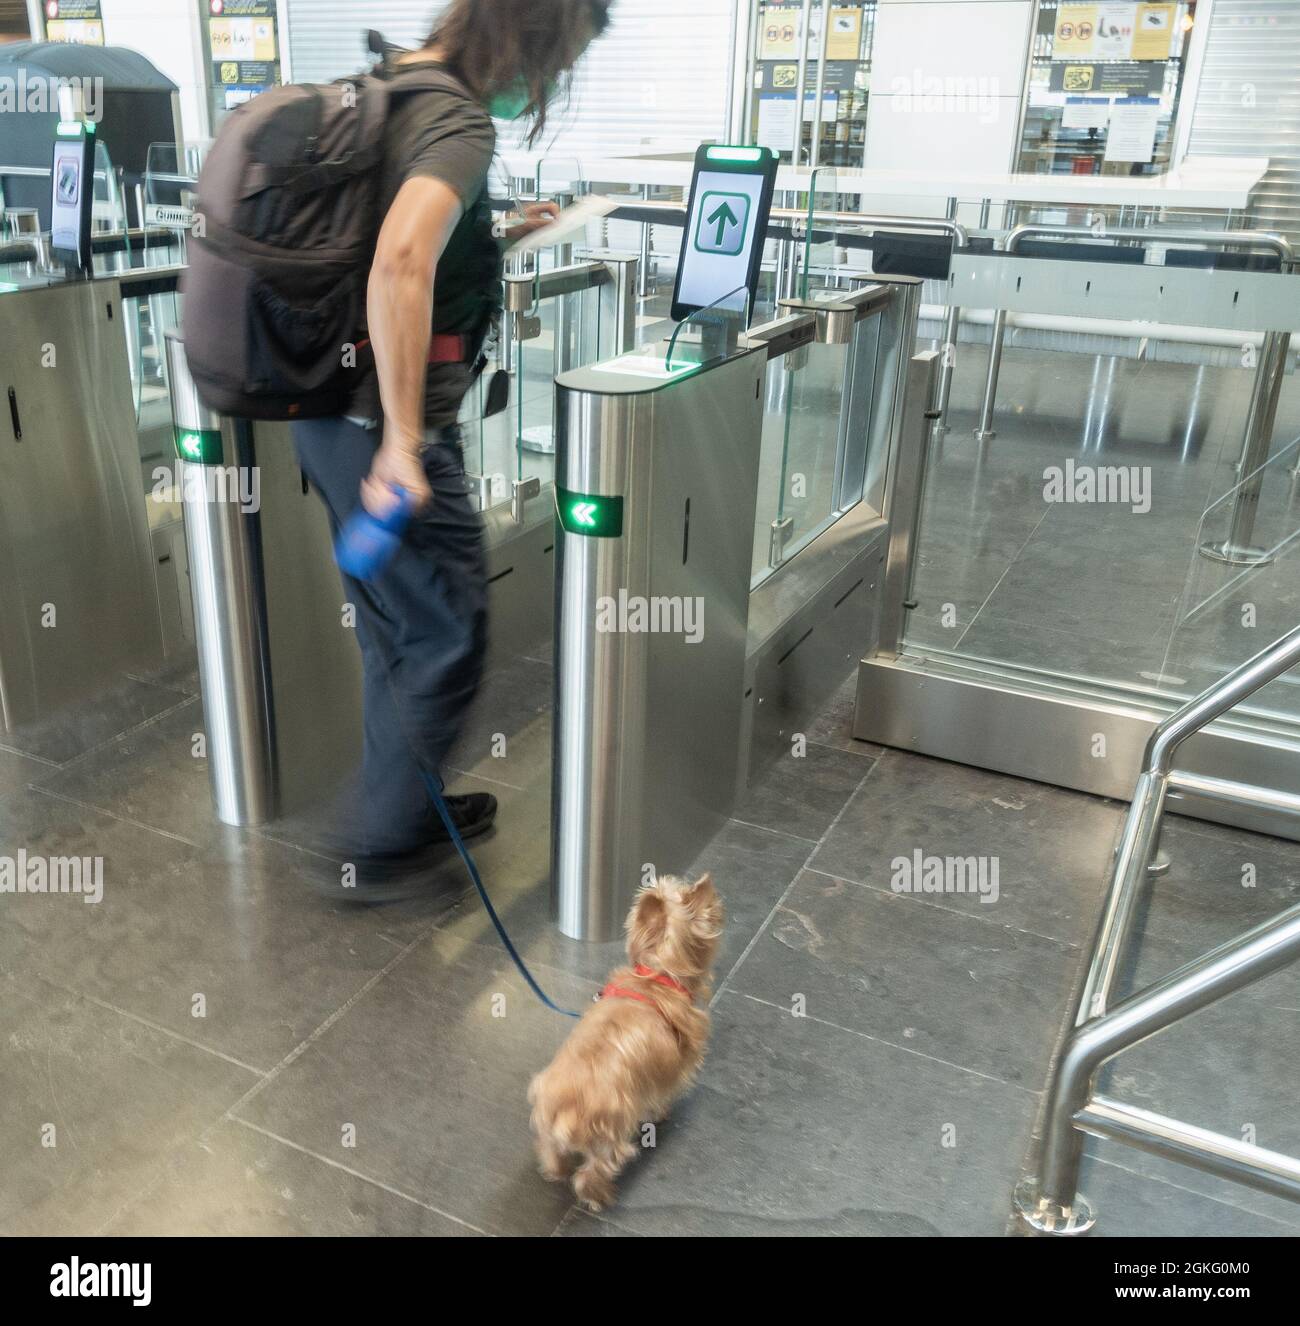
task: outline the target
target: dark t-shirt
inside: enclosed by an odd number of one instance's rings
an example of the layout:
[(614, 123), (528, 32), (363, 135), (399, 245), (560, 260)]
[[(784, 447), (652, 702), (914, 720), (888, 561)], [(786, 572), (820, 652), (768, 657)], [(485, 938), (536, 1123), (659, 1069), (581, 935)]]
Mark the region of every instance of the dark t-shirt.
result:
[[(439, 90), (400, 91), (404, 70), (394, 74), (395, 99), (386, 132), (385, 160), (381, 172), (381, 217), (385, 215), (403, 184), (412, 177), (425, 176), (439, 179), (454, 190), (465, 208), (437, 265), (433, 305), (433, 330), (481, 337), (492, 314), (500, 307), (501, 247), (491, 233), (492, 218), (486, 184), (495, 148), (495, 130), (488, 112), (465, 96)], [(431, 365), (426, 379), (425, 420), (432, 427), (455, 423), (463, 397), (473, 381), (470, 364)], [(377, 376), (372, 366), (355, 394), (348, 412), (349, 416), (376, 420), (380, 414)], [(428, 62), (418, 68), (439, 67)]]

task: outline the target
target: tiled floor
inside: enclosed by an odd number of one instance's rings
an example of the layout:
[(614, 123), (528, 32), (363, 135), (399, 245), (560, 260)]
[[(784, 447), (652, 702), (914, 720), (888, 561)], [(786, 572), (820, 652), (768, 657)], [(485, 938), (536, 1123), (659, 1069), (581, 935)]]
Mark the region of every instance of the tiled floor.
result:
[[(104, 857), (104, 901), (0, 894), (0, 1233), (630, 1234), (998, 1234), (1009, 1231), (1010, 1192), (1031, 1161), (1048, 1069), (1098, 908), (1123, 806), (853, 741), (847, 686), (810, 730), (807, 756), (770, 767), (693, 869), (711, 868), (730, 909), (713, 1004), (713, 1047), (697, 1087), (624, 1180), (617, 1207), (592, 1218), (534, 1172), (523, 1090), (568, 1028), (531, 999), (473, 896), (359, 909), (326, 902), (304, 885), (314, 863), (285, 825), (244, 833), (215, 825), (193, 737), (203, 725), (194, 676), (128, 678), (114, 695), (0, 742), (0, 851)], [(500, 826), (475, 851), (507, 925), (544, 986), (574, 1006), (596, 990), (619, 950), (564, 940), (548, 919), (549, 662), (518, 658), (492, 674), (455, 759), (460, 776), (501, 796)], [(1134, 1049), (1108, 1071), (1109, 1094), (1297, 1154), (1296, 1065), (1300, 1060), (1300, 972), (1291, 969)], [(1135, 988), (1300, 899), (1300, 848), (1173, 818), (1164, 837), (1174, 868), (1155, 883), (1124, 989)], [(1084, 1187), (1101, 1210), (1100, 1234), (1300, 1234), (1299, 1209), (1105, 1143), (1090, 1143)], [(986, 487), (1006, 500), (985, 519), (934, 525), (968, 640), (992, 620), (991, 585), (1007, 590), (1005, 622), (1022, 625), (1012, 590), (1032, 601), (1056, 551), (1018, 585), (1004, 576), (1034, 535), (1014, 527), (1017, 486)], [(916, 851), (997, 858), (998, 900), (894, 893), (894, 862)], [(935, 500), (957, 512), (964, 452), (953, 436)], [(1032, 361), (1008, 355), (1008, 391), (1033, 378)], [(1078, 621), (1036, 621), (1079, 641)], [(506, 755), (494, 758), (491, 735), (505, 731)]]
[[(1000, 1234), (1008, 1229), (1009, 1193), (1027, 1164), (1049, 1061), (1092, 922), (1122, 808), (1087, 797), (853, 742), (848, 687), (812, 731), (806, 759), (783, 761), (765, 775), (694, 868), (711, 868), (729, 904), (729, 923), (718, 969), (712, 1050), (697, 1088), (626, 1177), (617, 1207), (594, 1219), (534, 1173), (523, 1090), (568, 1028), (533, 1000), (501, 951), (475, 899), (354, 909), (325, 902), (303, 885), (310, 858), (271, 835), (218, 828), (203, 814), (206, 770), (190, 752), (202, 714), (175, 678), (142, 723), (128, 703), (122, 733), (95, 745), (105, 717), (77, 732), (82, 750), (60, 766), (6, 755), (0, 839), (34, 853), (104, 856), (104, 901), (4, 895), (0, 947), (3, 1097), (0, 1231), (52, 1233)], [(549, 925), (546, 876), (548, 665), (522, 659), (491, 676), (458, 760), (502, 795), (501, 825), (476, 852), (508, 926), (541, 981), (559, 1001), (580, 1005), (617, 957), (617, 948), (568, 942)], [(1117, 1066), (1111, 1093), (1292, 1151), (1300, 1148), (1292, 1079), (1300, 1053), (1300, 981), (1289, 972), (1135, 1051)], [(1173, 820), (1166, 840), (1175, 864), (1155, 892), (1134, 979), (1147, 980), (1300, 896), (1300, 861), (1293, 846)], [(1087, 1182), (1102, 1211), (1101, 1232), (1300, 1233), (1296, 1208), (1098, 1143)], [(894, 894), (891, 862), (915, 849), (998, 857), (998, 902)], [(508, 756), (495, 760), (477, 735), (509, 714)], [(1259, 872), (1253, 892), (1235, 886), (1245, 859)]]

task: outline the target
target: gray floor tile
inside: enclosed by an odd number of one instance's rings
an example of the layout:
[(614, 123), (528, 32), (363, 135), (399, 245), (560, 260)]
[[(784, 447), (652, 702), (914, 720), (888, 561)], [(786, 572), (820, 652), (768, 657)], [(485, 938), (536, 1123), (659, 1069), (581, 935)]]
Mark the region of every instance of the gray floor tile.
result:
[(0, 1184), (0, 1233), (44, 1235), (94, 1234), (153, 1180), (167, 1151), (195, 1136), (215, 1120), (258, 1079), (250, 1071), (136, 1021), (26, 975), (7, 973), (0, 977), (0, 1031), (5, 1105), (0, 1123), (3, 1180)]
[[(550, 1234), (571, 1204), (567, 1192), (538, 1176), (530, 1143), (525, 1095), (528, 1078), (547, 1064), (572, 1024), (539, 1005), (510, 966), (508, 957), (440, 932), (422, 944), (322, 1034), (264, 1090), (241, 1106), (237, 1115), (316, 1154), (345, 1162), (352, 1168), (490, 1233)], [(541, 973), (556, 998), (578, 1004), (591, 993), (584, 984), (556, 971)], [(345, 1126), (355, 1126), (355, 1147), (342, 1146)]]
[(856, 753), (808, 742), (803, 755), (785, 753), (757, 772), (746, 793), (741, 797), (732, 817), (736, 819), (815, 842), (827, 831), (850, 797), (870, 772), (870, 767)]
[(52, 766), (18, 753), (0, 749), (0, 799), (24, 789), (31, 783), (52, 772)]
[(51, 763), (65, 763), (159, 715), (183, 700), (176, 691), (147, 682), (125, 679), (87, 703), (69, 707), (44, 719), (12, 729), (4, 734), (3, 743), (6, 747)]
[(1160, 845), (1172, 862), (1168, 872), (1154, 879), (1138, 907), (1134, 932), (1170, 946), (1181, 962), (1191, 959), (1300, 903), (1300, 845), (1261, 835), (1242, 832), (1170, 815), (1164, 821)]
[[(263, 1071), (272, 1067), (395, 957), (372, 909), (327, 902), (306, 887), (300, 853), (250, 836), (229, 850), (191, 846), (33, 791), (0, 807), (6, 843), (23, 843), (31, 854), (103, 857), (103, 899), (93, 907), (72, 896), (0, 895), (6, 925), (0, 928), (0, 953), (8, 970), (42, 975), (60, 985), (100, 999)], [(195, 997), (202, 995), (204, 1016), (195, 1016)], [(407, 932), (418, 935), (422, 924), (408, 919)]]
[[(515, 829), (505, 828), (500, 832), (517, 834), (518, 853), (509, 852), (501, 863), (479, 861), (486, 885), (506, 928), (526, 961), (578, 976), (588, 982), (588, 993), (594, 993), (611, 968), (625, 960), (622, 939), (609, 943), (580, 942), (561, 936), (552, 921), (546, 836), (548, 817), (543, 808), (533, 803)], [(715, 972), (718, 983), (731, 970), (803, 865), (810, 847), (806, 841), (731, 821), (684, 873), (691, 879), (709, 870), (727, 908), (727, 922)], [(496, 951), (500, 944), (475, 895), (467, 895), (438, 922), (441, 929)]]
[(635, 1232), (627, 1229), (607, 1219), (594, 1215), (575, 1207), (568, 1215), (554, 1233), (556, 1237), (571, 1238), (581, 1238), (636, 1237)]
[(1032, 1090), (1041, 1085), (1079, 954), (1066, 945), (925, 902), (805, 871), (728, 985), (787, 1009), (802, 995), (809, 1015)]
[(548, 665), (519, 657), (487, 675), (469, 716), (463, 733), (448, 757), (448, 764), (459, 769), (476, 772), (518, 786), (530, 786), (540, 778), (549, 779), (551, 736), (552, 670)]
[(655, 1148), (629, 1167), (607, 1219), (634, 1232), (661, 1234), (999, 1234), (1005, 1225), (1012, 1185), (1007, 1182), (1027, 1141), (1036, 1101), (1033, 1095), (876, 1041), (728, 993), (715, 1008), (713, 1042), (698, 1085), (658, 1131)]
[(107, 1232), (115, 1236), (174, 1237), (217, 1237), (474, 1236), (478, 1231), (401, 1194), (356, 1176), (343, 1156), (333, 1165), (237, 1122), (226, 1121), (201, 1138), (187, 1142), (169, 1157), (163, 1173), (151, 1188), (112, 1223)]
[(176, 708), (62, 768), (48, 771), (34, 782), (46, 790), (195, 843), (218, 841), (229, 835), (215, 818), (205, 750), (204, 719), (200, 700), (177, 697)]
[(171, 660), (161, 668), (155, 671), (135, 674), (129, 674), (133, 679), (176, 690), (188, 695), (197, 696), (201, 694), (201, 689), (198, 666), (192, 650), (187, 654), (181, 655)]
[[(1085, 1160), (1082, 1187), (1098, 1216), (1092, 1237), (1148, 1237), (1155, 1233), (1165, 1237), (1295, 1237), (1298, 1228), (1294, 1220), (1286, 1223), (1212, 1198), (1140, 1172), (1134, 1166), (1144, 1158), (1138, 1153), (1126, 1151), (1118, 1163)], [(1287, 1206), (1294, 1218), (1295, 1206), (1278, 1202), (1279, 1214)], [(1187, 1174), (1185, 1170), (1177, 1172), (1179, 1179)]]
[(978, 893), (936, 895), (931, 900), (944, 907), (1078, 946), (1091, 936), (1105, 892), (1113, 847), (1125, 810), (1116, 804), (1028, 781), (892, 750), (880, 761), (809, 862), (813, 869), (892, 892), (896, 861), (914, 862), (918, 849), (924, 857), (986, 857), (998, 864), (997, 900), (986, 904)]
[(872, 759), (878, 758), (885, 750), (877, 744), (855, 739), (852, 734), (857, 695), (857, 669), (840, 688), (825, 707), (821, 715), (808, 725), (807, 736), (808, 740)]

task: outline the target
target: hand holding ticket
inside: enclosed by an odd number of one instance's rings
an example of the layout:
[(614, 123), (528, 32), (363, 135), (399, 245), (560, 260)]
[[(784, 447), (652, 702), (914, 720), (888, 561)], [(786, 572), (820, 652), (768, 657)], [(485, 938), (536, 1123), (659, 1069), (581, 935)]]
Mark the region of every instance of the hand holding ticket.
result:
[(619, 205), (617, 201), (603, 195), (591, 194), (584, 196), (571, 206), (561, 211), (556, 219), (544, 227), (530, 232), (511, 247), (511, 254), (526, 254), (564, 242), (567, 238), (584, 229), (589, 222), (608, 215)]

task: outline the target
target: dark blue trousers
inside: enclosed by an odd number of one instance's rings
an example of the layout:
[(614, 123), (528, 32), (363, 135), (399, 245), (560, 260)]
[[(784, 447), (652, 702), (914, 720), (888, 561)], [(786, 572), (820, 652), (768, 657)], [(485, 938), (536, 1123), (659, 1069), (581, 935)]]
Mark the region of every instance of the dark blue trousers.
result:
[[(437, 821), (422, 780), (421, 769), (438, 775), (446, 753), (457, 738), (482, 676), (486, 646), (487, 594), (483, 528), (465, 477), (457, 429), (442, 429), (440, 442), (425, 447), (422, 461), (434, 497), (430, 506), (409, 525), (398, 552), (386, 569), (368, 584), (342, 575), (346, 601), (355, 605), (357, 636), (364, 667), (364, 755), (348, 833), (361, 853), (403, 853), (427, 842)], [(371, 466), (381, 433), (342, 418), (296, 422), (292, 428), (299, 464), (326, 505), (334, 533), (360, 505), (359, 487)]]

